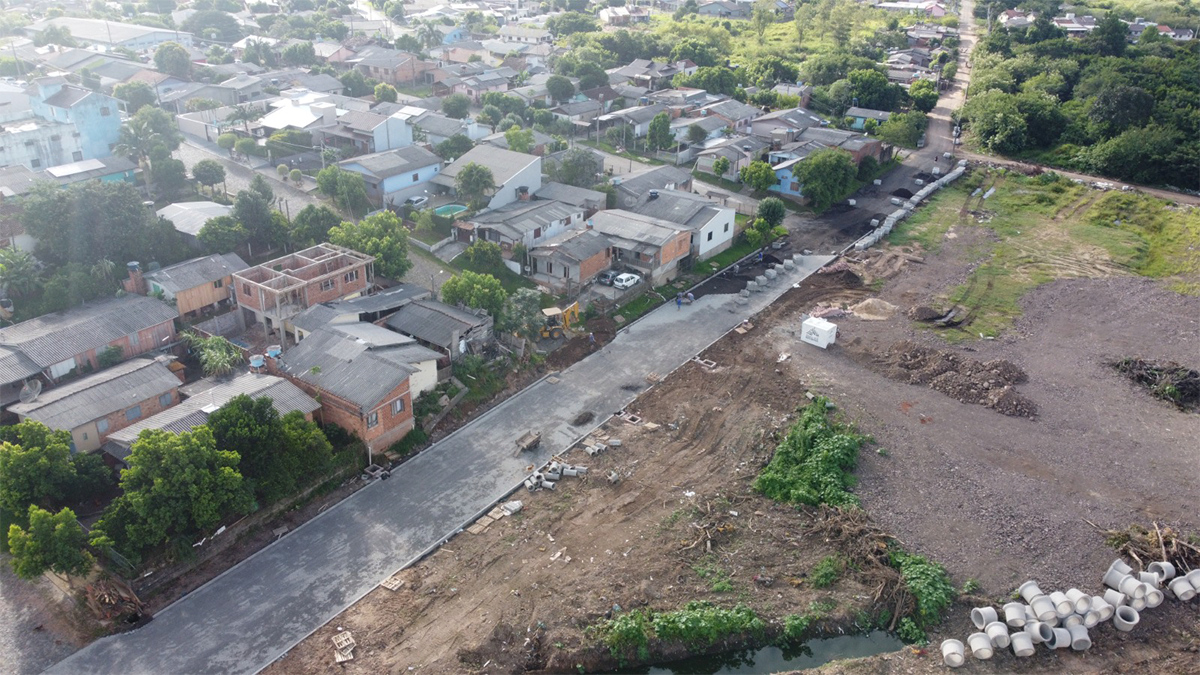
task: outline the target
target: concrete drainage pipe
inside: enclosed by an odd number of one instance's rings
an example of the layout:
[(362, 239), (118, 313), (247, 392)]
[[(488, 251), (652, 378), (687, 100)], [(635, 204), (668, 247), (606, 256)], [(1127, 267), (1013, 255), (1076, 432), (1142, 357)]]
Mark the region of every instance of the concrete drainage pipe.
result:
[(1122, 606), (1117, 608), (1113, 620), (1114, 624), (1118, 630), (1125, 632), (1129, 632), (1136, 626), (1140, 619), (1138, 612), (1129, 606)]
[(1035, 615), (1039, 621), (1046, 622), (1053, 622), (1057, 623), (1058, 616), (1055, 605), (1049, 596), (1043, 595), (1038, 595), (1032, 599), (1031, 604)]
[(948, 639), (943, 641), (941, 648), (944, 664), (952, 668), (960, 667), (965, 663), (964, 646), (961, 641), (953, 639)]
[(1161, 584), (1174, 578), (1176, 574), (1176, 570), (1173, 564), (1169, 562), (1153, 562), (1147, 568), (1150, 573), (1156, 574), (1159, 578)]
[(1099, 622), (1106, 622), (1111, 618), (1115, 611), (1115, 607), (1104, 598), (1100, 597), (1092, 597), (1092, 611), (1099, 613)]
[(1082, 626), (1074, 626), (1067, 629), (1069, 631), (1071, 648), (1076, 651), (1084, 651), (1090, 648), (1092, 644), (1086, 628)]
[(1057, 650), (1071, 647), (1071, 636), (1069, 630), (1065, 628), (1055, 628), (1053, 631), (1053, 638), (1046, 643), (1049, 648)]
[(1191, 585), (1186, 577), (1178, 577), (1171, 580), (1168, 586), (1168, 590), (1179, 600), (1183, 602), (1189, 601), (1197, 595), (1197, 590)]
[(1033, 598), (1043, 595), (1036, 581), (1030, 580), (1024, 583), (1018, 588), (1018, 592), (1022, 598), (1028, 603), (1032, 603)]
[(1105, 591), (1102, 599), (1115, 608), (1128, 604), (1128, 597), (1116, 590), (1109, 589)]
[(1008, 647), (1010, 643), (1010, 637), (1007, 625), (999, 621), (992, 621), (984, 628), (995, 649), (1004, 649)]
[(1053, 638), (1053, 627), (1048, 624), (1037, 621), (1027, 622), (1024, 628), (1024, 632), (1029, 636), (1033, 644), (1039, 644), (1047, 642)]
[(1146, 598), (1147, 586), (1131, 575), (1126, 575), (1121, 578), (1116, 590), (1118, 590), (1133, 600)]
[(1022, 630), (1011, 635), (1011, 647), (1016, 657), (1028, 657), (1033, 655), (1035, 650), (1031, 636)]
[(1081, 615), (1072, 613), (1062, 619), (1061, 626), (1068, 629), (1074, 626), (1081, 626), (1084, 622), (1084, 617)]
[(1066, 591), (1065, 595), (1073, 604), (1073, 612), (1080, 614), (1086, 614), (1091, 608), (1091, 597), (1076, 588), (1073, 588)]
[(1051, 593), (1049, 597), (1054, 604), (1058, 617), (1061, 619), (1065, 618), (1074, 612), (1074, 604), (1064, 593), (1056, 591)]
[(1145, 598), (1146, 606), (1148, 608), (1155, 608), (1161, 605), (1164, 601), (1165, 597), (1162, 591), (1154, 587), (1150, 587)]
[(1011, 602), (1004, 605), (1003, 608), (1006, 623), (1011, 627), (1016, 628), (1022, 628), (1026, 622), (1025, 605), (1018, 602)]
[(983, 632), (976, 632), (968, 636), (968, 644), (971, 649), (972, 656), (980, 660), (987, 660), (991, 658), (994, 652), (991, 640), (987, 634)]
[(987, 625), (998, 620), (998, 616), (996, 610), (991, 607), (978, 607), (971, 610), (971, 619), (976, 628), (983, 631)]

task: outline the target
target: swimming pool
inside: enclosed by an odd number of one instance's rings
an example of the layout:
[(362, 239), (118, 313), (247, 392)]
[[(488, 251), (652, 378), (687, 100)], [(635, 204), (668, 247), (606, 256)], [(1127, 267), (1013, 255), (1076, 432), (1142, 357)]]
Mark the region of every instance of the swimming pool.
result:
[(452, 217), (457, 214), (467, 210), (466, 206), (459, 204), (447, 204), (434, 209), (435, 214), (442, 217)]

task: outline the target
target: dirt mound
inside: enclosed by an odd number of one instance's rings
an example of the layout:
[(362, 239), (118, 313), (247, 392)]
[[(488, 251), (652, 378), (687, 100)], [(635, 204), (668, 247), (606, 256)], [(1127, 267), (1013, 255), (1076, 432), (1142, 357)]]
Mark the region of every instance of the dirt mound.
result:
[(1033, 418), (1037, 413), (1037, 405), (1014, 390), (1014, 385), (1027, 381), (1027, 375), (1020, 367), (1006, 360), (995, 360), (984, 362), (962, 357), (952, 352), (930, 348), (910, 341), (901, 341), (894, 344), (876, 358), (876, 366), (886, 377), (914, 384), (922, 384), (964, 403), (984, 405), (1006, 415)]
[(577, 415), (571, 423), (574, 426), (581, 426), (592, 422), (595, 418), (595, 413), (591, 411), (585, 411)]
[(848, 308), (858, 317), (865, 320), (886, 320), (892, 318), (896, 313), (899, 307), (878, 298), (870, 298)]
[(928, 306), (913, 306), (907, 313), (910, 318), (916, 321), (926, 322), (940, 318), (944, 314)]
[(1153, 396), (1171, 403), (1183, 411), (1200, 412), (1200, 371), (1187, 368), (1175, 362), (1159, 362), (1127, 357), (1111, 364), (1115, 369), (1124, 374), (1134, 382), (1147, 388)]

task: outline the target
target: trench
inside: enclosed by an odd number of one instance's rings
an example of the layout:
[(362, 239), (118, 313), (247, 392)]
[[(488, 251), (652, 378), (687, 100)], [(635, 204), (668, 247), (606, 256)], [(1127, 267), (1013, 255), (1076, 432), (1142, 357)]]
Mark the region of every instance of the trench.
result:
[(686, 659), (621, 671), (645, 675), (718, 675), (751, 674), (759, 675), (818, 667), (834, 660), (858, 658), (893, 652), (904, 647), (904, 643), (892, 635), (879, 631), (870, 633), (813, 639), (795, 647), (768, 646), (755, 649), (738, 650), (712, 655), (690, 657)]

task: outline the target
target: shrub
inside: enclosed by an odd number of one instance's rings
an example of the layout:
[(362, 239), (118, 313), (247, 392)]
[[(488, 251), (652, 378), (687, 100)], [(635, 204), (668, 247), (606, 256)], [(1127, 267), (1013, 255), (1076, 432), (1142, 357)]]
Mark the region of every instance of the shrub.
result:
[(858, 498), (847, 490), (855, 483), (851, 472), (855, 467), (859, 448), (867, 439), (849, 427), (829, 420), (825, 397), (816, 397), (776, 449), (774, 456), (755, 481), (754, 486), (757, 491), (780, 502), (813, 506), (824, 504), (836, 506), (857, 506)]
[(838, 555), (824, 557), (813, 569), (808, 578), (811, 584), (817, 588), (825, 588), (836, 582), (844, 570), (845, 566), (844, 560)]
[(921, 626), (930, 626), (939, 622), (943, 611), (952, 603), (955, 597), (955, 589), (945, 569), (939, 564), (931, 562), (923, 556), (910, 554), (902, 550), (894, 550), (889, 555), (889, 563), (900, 572), (907, 589), (914, 597), (916, 604), (915, 618)]

